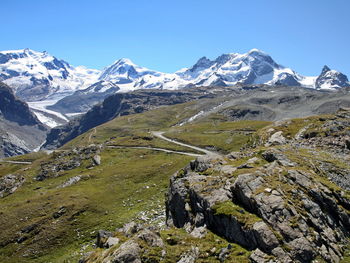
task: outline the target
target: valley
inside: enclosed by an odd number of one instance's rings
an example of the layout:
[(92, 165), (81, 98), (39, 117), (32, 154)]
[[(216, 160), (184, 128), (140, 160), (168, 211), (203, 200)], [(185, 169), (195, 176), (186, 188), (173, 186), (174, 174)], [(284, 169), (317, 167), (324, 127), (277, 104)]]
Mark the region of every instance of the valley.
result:
[(350, 0), (324, 1), (311, 0), (275, 1), (171, 1), (151, 0), (118, 1), (112, 0), (94, 1), (32, 1), (1, 1), (2, 37), (0, 43), (0, 263), (350, 263), (350, 121), (349, 21)]
[[(295, 214), (291, 232), (278, 234), (283, 228), (264, 216), (264, 206), (252, 208), (241, 201), (229, 202), (231, 193), (226, 192), (221, 188), (224, 182), (238, 185), (239, 180), (266, 173), (263, 182), (267, 184), (256, 188), (256, 194), (282, 192), (286, 202), (295, 204), (296, 211), (302, 210), (302, 204), (291, 193), (290, 183), (283, 185), (275, 173), (285, 176), (296, 176), (294, 170), (308, 177), (318, 188), (334, 198), (339, 216), (328, 214), (329, 208), (321, 208), (322, 213), (333, 218), (335, 225), (347, 224), (347, 208), (348, 181), (340, 179), (339, 174), (345, 175), (349, 172), (346, 138), (350, 126), (347, 121), (348, 111), (343, 110), (333, 115), (274, 121), (277, 115), (272, 115), (270, 121), (263, 121), (258, 113), (256, 120), (246, 120), (243, 115), (231, 114), (233, 98), (212, 96), (168, 106), (159, 106), (144, 112), (115, 117), (103, 124), (91, 128), (57, 149), (8, 158), (0, 164), (1, 221), (0, 262), (76, 262), (83, 257), (85, 262), (102, 262), (129, 253), (128, 246), (136, 247), (137, 255), (145, 262), (175, 262), (187, 257), (196, 258), (196, 262), (250, 262), (258, 256), (272, 258), (288, 257), (327, 258), (325, 253), (314, 249), (312, 242), (305, 252), (298, 252), (298, 246), (292, 247), (290, 240), (295, 239), (309, 214)], [(227, 215), (245, 231), (262, 220), (273, 229), (278, 241), (265, 241), (268, 247), (256, 247), (255, 242), (239, 238), (240, 230), (233, 236), (220, 232), (211, 218), (210, 213), (219, 214), (222, 221)], [(120, 241), (110, 247), (94, 249), (95, 240), (101, 233), (102, 228)], [(331, 241), (324, 239), (325, 249), (337, 249), (329, 262), (338, 258), (346, 250), (333, 247)], [(290, 117), (290, 104), (283, 104), (273, 111)], [(313, 110), (319, 110), (326, 98), (305, 106), (311, 115)], [(314, 91), (303, 91), (317, 99), (327, 97)], [(280, 100), (281, 94), (270, 97), (270, 105)], [(202, 208), (193, 206), (198, 202), (191, 198), (203, 198)], [(345, 234), (337, 234), (340, 242), (346, 244)], [(253, 98), (261, 104), (263, 98), (257, 92)], [(124, 225), (132, 221), (136, 230), (130, 230)], [(197, 197), (191, 195), (182, 199), (184, 191), (191, 191)], [(236, 98), (250, 100), (247, 92)], [(301, 100), (308, 96), (294, 96), (293, 102)], [(304, 234), (318, 232), (322, 235), (322, 230), (314, 229)], [(139, 238), (143, 230), (147, 232), (144, 240)], [(306, 191), (303, 187), (295, 186), (296, 191)], [(178, 190), (179, 200), (172, 202)], [(269, 90), (260, 92), (264, 94), (276, 93)], [(229, 233), (232, 226), (223, 224)], [(182, 180), (187, 189), (182, 189), (182, 183), (176, 181)], [(249, 190), (236, 188), (244, 194)], [(271, 136), (281, 131), (282, 136)], [(329, 224), (321, 220), (318, 224)], [(159, 243), (148, 243), (155, 239)], [(199, 211), (205, 214), (196, 216)], [(196, 221), (198, 216), (203, 221)], [(310, 154), (314, 156), (311, 163)]]
[[(14, 162), (32, 162), (31, 164), (1, 163), (2, 179), (9, 173), (23, 176), (24, 182), (13, 194), (7, 195), (5, 186), (5, 196), (1, 201), (2, 205), (1, 228), (4, 234), (1, 238), (1, 261), (20, 262), (30, 260), (34, 262), (78, 260), (82, 254), (74, 254), (86, 244), (89, 250), (94, 236), (100, 228), (111, 229), (120, 226), (133, 218), (141, 222), (149, 222), (150, 218), (138, 220), (138, 215), (147, 211), (153, 211), (149, 216), (153, 217), (153, 212), (162, 217), (157, 222), (164, 226), (164, 196), (170, 175), (180, 169), (194, 157), (177, 154), (176, 151), (191, 152), (202, 150), (198, 148), (192, 149), (183, 144), (179, 145), (160, 138), (148, 131), (167, 128), (177, 123), (186, 116), (190, 117), (196, 106), (190, 103), (183, 105), (173, 106), (154, 110), (141, 114), (119, 117), (82, 135), (51, 154), (37, 153), (10, 158)], [(157, 147), (174, 151), (167, 153), (146, 149), (112, 148), (113, 145)], [(101, 157), (100, 165), (93, 165), (92, 157), (97, 154)], [(64, 187), (60, 187), (71, 179), (80, 177), (78, 182)], [(176, 111), (178, 118), (170, 118)], [(30, 226), (31, 231), (22, 230)], [(153, 122), (156, 115), (158, 122)], [(63, 214), (55, 216), (59, 211)]]
[[(305, 77), (276, 63), (264, 52), (252, 50), (244, 54), (225, 54), (212, 61), (203, 57), (192, 67), (172, 74), (153, 71), (136, 65), (126, 58), (118, 60), (102, 72), (72, 66), (45, 53), (26, 50), (1, 53), (2, 80), (13, 87), (1, 83), (0, 146), (0, 223), (0, 262), (78, 262), (83, 263), (104, 262), (178, 262), (182, 263), (207, 262), (349, 262), (350, 195), (349, 164), (350, 142), (350, 102), (349, 83), (345, 75), (325, 66), (319, 77)], [(29, 74), (32, 83), (16, 86)]]

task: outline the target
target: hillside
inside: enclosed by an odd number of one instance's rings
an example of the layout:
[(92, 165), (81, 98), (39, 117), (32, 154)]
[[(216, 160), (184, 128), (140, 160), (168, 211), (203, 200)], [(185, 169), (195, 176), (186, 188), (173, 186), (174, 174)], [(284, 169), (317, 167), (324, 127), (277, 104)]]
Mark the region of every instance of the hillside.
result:
[[(314, 258), (328, 262), (338, 262), (346, 252), (349, 219), (348, 204), (349, 184), (346, 177), (349, 173), (348, 160), (349, 148), (348, 143), (349, 113), (346, 109), (334, 115), (326, 115), (275, 122), (231, 119), (224, 107), (218, 108), (223, 102), (215, 98), (202, 98), (194, 101), (152, 109), (146, 112), (120, 116), (87, 131), (53, 152), (43, 152), (5, 159), (12, 162), (1, 163), (0, 176), (0, 204), (2, 208), (0, 220), (0, 262), (76, 262), (84, 256), (83, 262), (142, 262), (174, 262), (191, 259), (197, 262), (264, 262), (270, 260), (274, 262), (310, 262)], [(94, 250), (96, 237), (101, 248)], [(136, 261), (122, 261), (129, 257)]]
[[(337, 91), (321, 91), (299, 87), (258, 85), (239, 85), (231, 87), (219, 87), (213, 86), (192, 88), (176, 91), (146, 90), (142, 90), (126, 93), (119, 93), (109, 96), (100, 104), (95, 106), (80, 118), (78, 118), (65, 125), (58, 127), (52, 129), (48, 135), (44, 148), (53, 149), (60, 146), (88, 130), (112, 119), (118, 116), (126, 115), (145, 111), (159, 107), (169, 105), (207, 98), (205, 104), (198, 102), (204, 106), (198, 113), (188, 118), (183, 124), (198, 119), (205, 118), (208, 114), (219, 113), (226, 121), (247, 120), (262, 120), (275, 121), (289, 118), (310, 116), (315, 114), (334, 113), (342, 106), (346, 107), (350, 107), (350, 94), (345, 90), (341, 89)], [(197, 138), (196, 143), (201, 144), (201, 140)]]
[(4, 83), (0, 82), (0, 157), (7, 157), (20, 154), (28, 153), (41, 145), (45, 139), (47, 129), (36, 117), (31, 111), (26, 103), (17, 98), (13, 93), (12, 89)]

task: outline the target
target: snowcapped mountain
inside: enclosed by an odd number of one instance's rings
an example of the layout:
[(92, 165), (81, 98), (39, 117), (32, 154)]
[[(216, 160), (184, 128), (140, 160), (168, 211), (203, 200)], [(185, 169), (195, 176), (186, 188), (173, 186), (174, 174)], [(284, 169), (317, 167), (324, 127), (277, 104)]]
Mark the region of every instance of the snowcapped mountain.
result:
[(347, 76), (335, 70), (331, 70), (326, 64), (323, 68), (321, 73), (317, 78), (315, 82), (315, 88), (318, 89), (331, 89), (329, 90), (345, 87), (350, 87), (350, 83), (348, 80)]
[[(159, 72), (135, 65), (131, 60), (124, 58), (118, 60), (110, 66), (107, 67), (100, 75), (99, 80), (107, 81), (115, 84), (119, 87), (121, 92), (144, 88), (169, 89), (176, 89), (181, 88), (181, 84), (186, 84), (186, 82), (181, 80), (177, 74), (172, 74)], [(173, 85), (169, 85), (170, 82)]]
[(234, 53), (224, 54), (212, 61), (203, 56), (194, 66), (186, 70), (176, 73), (182, 78), (190, 82), (195, 85), (201, 85), (205, 86), (214, 85), (227, 86), (234, 85), (238, 83), (247, 84), (275, 84), (295, 86), (299, 86), (305, 81), (305, 77), (302, 76), (290, 69), (277, 64), (268, 54), (256, 49), (252, 49), (248, 53), (242, 54)]
[(231, 86), (237, 84), (262, 84), (298, 86), (321, 89), (333, 89), (349, 85), (346, 76), (327, 67), (319, 77), (305, 77), (288, 68), (276, 63), (269, 55), (262, 51), (254, 49), (244, 54), (234, 53), (224, 54), (212, 60), (202, 56), (192, 67), (183, 69), (174, 73), (164, 73), (148, 69), (134, 64), (131, 60), (124, 58), (116, 61), (102, 71), (86, 68), (81, 66), (75, 67), (44, 52), (38, 52), (28, 49), (23, 50), (6, 51), (0, 52), (0, 79), (15, 89), (16, 95), (27, 101), (49, 100), (56, 100), (71, 95), (78, 90), (82, 94), (101, 92), (107, 94), (118, 92), (125, 92), (143, 88), (166, 89), (171, 90), (194, 86), (209, 86), (213, 85), (224, 86)]
[(61, 98), (77, 90), (86, 88), (97, 81), (100, 71), (86, 68), (82, 66), (74, 67), (69, 64), (50, 55), (46, 52), (38, 52), (28, 49), (22, 50), (13, 50), (0, 52), (0, 79), (15, 90), (16, 95), (27, 101), (36, 101), (46, 99)]
[(292, 70), (277, 63), (265, 52), (255, 49), (243, 54), (235, 53), (224, 54), (212, 60), (202, 56), (192, 67), (182, 69), (174, 73), (165, 73), (148, 69), (135, 64), (129, 59), (124, 58), (116, 61), (102, 71), (86, 68), (81, 66), (75, 67), (44, 52), (38, 52), (28, 49), (23, 50), (6, 51), (0, 52), (0, 81), (4, 82), (13, 88), (17, 96), (28, 102), (30, 106), (41, 121), (52, 127), (67, 121), (69, 116), (86, 111), (108, 96), (117, 92), (126, 92), (141, 89), (165, 89), (172, 90), (200, 86), (232, 86), (237, 84), (250, 85), (260, 84), (294, 86), (299, 86), (320, 89), (336, 89), (350, 85), (347, 77), (343, 74), (325, 67), (319, 77), (309, 77), (303, 76)]
[(185, 68), (174, 73), (164, 73), (137, 66), (128, 59), (120, 59), (103, 71), (99, 79), (105, 81), (109, 81), (118, 85), (121, 91), (129, 91), (141, 88), (178, 89), (190, 86), (209, 86), (213, 85), (224, 86), (231, 86), (239, 83), (244, 84), (265, 84), (278, 85), (297, 86), (314, 87), (315, 77), (305, 77), (297, 73), (291, 69), (278, 64), (267, 54), (257, 49), (253, 49), (244, 54), (234, 53), (224, 54), (213, 60), (203, 57), (198, 60), (196, 64), (189, 68)]

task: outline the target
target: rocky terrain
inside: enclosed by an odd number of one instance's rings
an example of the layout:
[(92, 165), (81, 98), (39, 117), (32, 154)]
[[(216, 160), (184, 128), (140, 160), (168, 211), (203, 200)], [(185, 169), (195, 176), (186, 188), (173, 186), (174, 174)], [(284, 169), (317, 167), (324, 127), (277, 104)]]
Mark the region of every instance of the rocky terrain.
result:
[(348, 262), (350, 251), (348, 243), (350, 221), (349, 191), (350, 111), (344, 107), (349, 105), (347, 90), (328, 92), (300, 88), (240, 85), (232, 88), (212, 87), (178, 91), (139, 91), (111, 96), (79, 120), (74, 128), (77, 132), (76, 137), (53, 151), (40, 152), (4, 159), (0, 164), (0, 202), (2, 207), (0, 221), (0, 261), (9, 262), (97, 262), (338, 262)]
[(42, 124), (30, 110), (27, 104), (16, 97), (13, 93), (12, 89), (4, 83), (0, 82), (0, 157), (7, 157), (30, 152), (39, 147), (43, 142), (45, 138), (47, 128)]
[[(208, 155), (198, 158), (172, 176), (166, 200), (166, 229), (132, 223), (128, 224), (114, 232), (98, 232), (96, 245), (105, 249), (88, 254), (79, 262), (263, 262), (348, 262), (343, 257), (347, 252), (350, 224), (350, 186), (348, 176), (350, 172), (349, 160), (350, 146), (349, 139), (350, 121), (350, 110), (342, 109), (335, 115), (326, 115), (278, 122), (260, 130), (240, 152), (233, 152), (227, 155)], [(215, 241), (211, 240), (213, 233), (221, 238)], [(174, 228), (181, 228), (185, 231), (178, 234)], [(189, 240), (191, 245), (183, 248)], [(179, 253), (174, 257), (174, 250)]]

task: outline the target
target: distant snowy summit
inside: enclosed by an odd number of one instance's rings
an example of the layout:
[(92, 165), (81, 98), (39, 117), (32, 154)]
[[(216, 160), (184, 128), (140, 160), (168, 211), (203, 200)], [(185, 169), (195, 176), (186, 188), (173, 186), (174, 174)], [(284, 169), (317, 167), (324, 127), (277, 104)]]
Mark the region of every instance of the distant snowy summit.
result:
[(237, 84), (261, 84), (295, 86), (302, 86), (312, 88), (333, 90), (350, 85), (347, 77), (343, 74), (325, 67), (319, 77), (308, 77), (300, 75), (291, 69), (278, 64), (265, 52), (255, 49), (243, 54), (236, 53), (224, 54), (213, 60), (204, 57), (199, 59), (196, 64), (189, 68), (185, 68), (174, 73), (163, 73), (138, 66), (128, 59), (124, 58), (117, 61), (101, 71), (79, 67), (75, 67), (44, 52), (38, 52), (27, 49), (21, 50), (0, 52), (0, 79), (15, 89), (17, 95), (28, 101), (62, 98), (75, 92), (88, 94), (101, 92), (106, 93), (125, 92), (143, 88), (166, 89), (178, 89), (195, 86), (231, 86)]
[[(274, 85), (301, 86), (311, 88), (333, 90), (350, 85), (345, 75), (332, 69), (327, 73), (322, 72), (320, 76), (312, 77), (303, 76), (288, 68), (276, 63), (269, 55), (262, 51), (253, 49), (244, 54), (234, 53), (224, 54), (213, 60), (203, 57), (198, 60), (192, 67), (183, 69), (174, 73), (164, 73), (148, 69), (134, 64), (131, 60), (124, 58), (117, 61), (103, 70), (99, 78), (99, 89), (105, 91), (108, 89), (100, 87), (104, 85), (109, 88), (114, 83), (113, 90), (117, 89), (121, 92), (129, 91), (144, 88), (169, 89), (179, 89), (194, 86), (230, 86), (238, 84), (263, 84)], [(89, 88), (84, 93), (90, 93), (96, 90)]]
[(0, 80), (4, 82), (15, 89), (16, 95), (27, 101), (35, 101), (50, 98), (61, 97), (72, 94), (75, 90), (84, 89), (96, 82), (100, 74), (100, 70), (88, 69), (82, 66), (74, 67), (66, 62), (58, 59), (50, 55), (46, 52), (39, 52), (28, 49), (20, 50), (0, 51)]
[(349, 83), (347, 76), (337, 71), (333, 70), (331, 70), (328, 66), (324, 66), (324, 67), (321, 73), (317, 78), (315, 82), (315, 88), (318, 89), (337, 89), (341, 87), (346, 87), (350, 86)]

